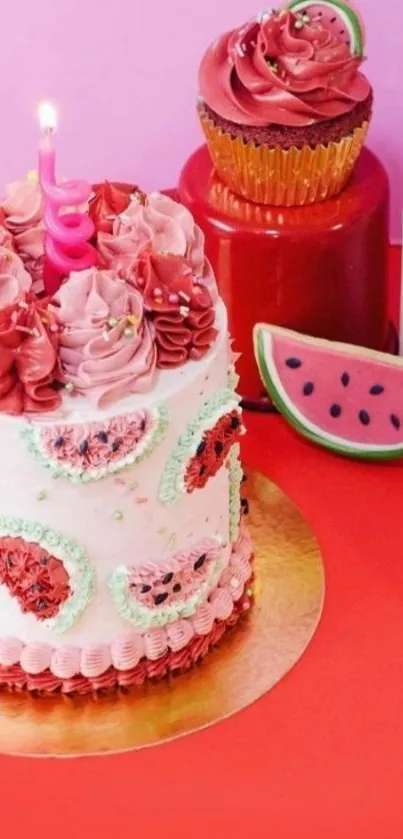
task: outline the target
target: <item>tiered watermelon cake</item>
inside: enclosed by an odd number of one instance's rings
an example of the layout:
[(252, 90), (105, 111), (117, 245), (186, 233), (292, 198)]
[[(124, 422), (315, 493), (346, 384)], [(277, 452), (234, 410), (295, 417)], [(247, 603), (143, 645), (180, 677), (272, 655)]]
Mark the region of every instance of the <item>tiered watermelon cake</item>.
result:
[(39, 693), (82, 693), (129, 687), (187, 669), (202, 658), (250, 606), (251, 544), (241, 520), (239, 442), (244, 430), (235, 384), (234, 357), (228, 341), (226, 312), (204, 253), (203, 236), (187, 210), (162, 194), (145, 195), (136, 188), (103, 183), (96, 188), (88, 208), (95, 225), (96, 268), (61, 277), (61, 286), (51, 300), (43, 294), (43, 273), (45, 265), (42, 194), (33, 179), (9, 186), (0, 227), (0, 583), (0, 688), (25, 689)]

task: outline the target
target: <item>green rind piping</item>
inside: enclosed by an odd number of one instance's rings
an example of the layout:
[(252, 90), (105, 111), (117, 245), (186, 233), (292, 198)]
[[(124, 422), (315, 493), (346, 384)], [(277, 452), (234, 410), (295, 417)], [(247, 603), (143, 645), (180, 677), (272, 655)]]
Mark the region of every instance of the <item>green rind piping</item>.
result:
[[(372, 449), (365, 450), (342, 444), (338, 445), (313, 433), (303, 425), (295, 416), (290, 407), (282, 398), (273, 380), (267, 363), (264, 342), (264, 331), (295, 336), (298, 334), (289, 330), (258, 323), (254, 329), (254, 340), (255, 356), (262, 381), (278, 410), (299, 433), (314, 443), (327, 449), (334, 453), (365, 460), (373, 460), (378, 461), (395, 459), (403, 455), (403, 443), (401, 449), (385, 450), (381, 451)], [(352, 345), (334, 344), (322, 339), (310, 339), (306, 336), (301, 336), (301, 343), (316, 344), (320, 346), (326, 345), (334, 348), (341, 347), (347, 350), (347, 354), (353, 350), (357, 353), (357, 348)], [(382, 354), (366, 349), (363, 354), (376, 358)], [(403, 358), (400, 362), (403, 366)], [(398, 361), (397, 366), (401, 366)]]
[(18, 537), (30, 542), (38, 544), (45, 550), (63, 563), (67, 570), (73, 591), (69, 598), (60, 608), (59, 614), (55, 617), (41, 621), (42, 625), (60, 633), (69, 629), (75, 624), (86, 608), (92, 596), (94, 589), (94, 571), (89, 563), (86, 551), (71, 539), (50, 528), (43, 526), (37, 522), (26, 520), (18, 517), (0, 516), (0, 537)]
[(184, 467), (189, 457), (194, 455), (200, 442), (200, 435), (207, 430), (223, 415), (228, 411), (239, 407), (239, 396), (233, 390), (226, 388), (216, 392), (210, 400), (205, 403), (194, 419), (189, 422), (185, 431), (179, 438), (164, 469), (159, 488), (159, 499), (166, 505), (173, 504), (187, 490), (183, 484)]
[(288, 5), (290, 10), (294, 12), (308, 8), (313, 5), (323, 5), (329, 8), (334, 7), (346, 19), (347, 19), (354, 34), (355, 40), (354, 47), (352, 54), (363, 57), (364, 53), (364, 43), (365, 39), (362, 25), (358, 16), (352, 8), (340, 0), (317, 0), (316, 4), (314, 0), (290, 0)]
[(149, 456), (164, 437), (169, 424), (169, 411), (165, 405), (161, 404), (154, 409), (155, 415), (155, 423), (146, 440), (146, 445), (142, 451), (136, 455), (136, 451), (130, 453), (120, 460), (115, 461), (103, 467), (96, 467), (92, 470), (77, 472), (72, 472), (72, 467), (59, 461), (53, 461), (42, 452), (40, 445), (40, 428), (30, 424), (26, 424), (21, 428), (20, 435), (28, 450), (35, 458), (39, 464), (50, 471), (53, 477), (66, 477), (74, 483), (89, 483), (118, 473), (139, 463)]
[(230, 459), (229, 476), (229, 532), (230, 540), (233, 544), (238, 539), (241, 511), (240, 487), (243, 475), (243, 471), (239, 461), (240, 453), (240, 445), (237, 443), (231, 447), (229, 458)]

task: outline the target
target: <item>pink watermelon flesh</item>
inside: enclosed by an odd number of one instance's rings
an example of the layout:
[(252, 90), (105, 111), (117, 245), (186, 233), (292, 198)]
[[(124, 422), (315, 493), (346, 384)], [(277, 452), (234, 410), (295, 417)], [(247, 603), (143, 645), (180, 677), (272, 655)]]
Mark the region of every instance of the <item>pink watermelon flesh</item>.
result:
[(347, 440), (351, 443), (387, 446), (400, 444), (403, 440), (403, 368), (361, 355), (354, 357), (332, 349), (330, 344), (323, 349), (317, 344), (300, 343), (285, 334), (272, 334), (272, 356), (277, 375), (290, 403), (316, 428), (317, 433), (322, 431)]

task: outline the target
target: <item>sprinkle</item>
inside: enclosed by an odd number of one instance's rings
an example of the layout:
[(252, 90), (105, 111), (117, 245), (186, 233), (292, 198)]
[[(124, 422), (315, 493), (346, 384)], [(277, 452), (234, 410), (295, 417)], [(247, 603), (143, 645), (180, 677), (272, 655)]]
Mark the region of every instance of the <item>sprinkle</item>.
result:
[(68, 392), (72, 392), (74, 389), (74, 384), (71, 382), (67, 382), (65, 385), (65, 390)]
[(113, 317), (110, 317), (108, 320), (108, 325), (112, 328), (116, 327), (118, 325), (118, 321), (117, 318)]
[(166, 545), (167, 549), (172, 549), (176, 546), (178, 539), (178, 537), (176, 533), (171, 533)]
[(20, 308), (27, 309), (29, 308), (27, 302), (22, 300), (18, 302), (19, 309)]
[(59, 328), (57, 324), (52, 324), (50, 327), (50, 331), (53, 333), (55, 333), (59, 332)]
[(124, 336), (128, 338), (132, 337), (134, 333), (132, 328), (130, 327), (126, 327), (124, 330)]
[(190, 297), (187, 294), (182, 291), (179, 291), (178, 294), (179, 297), (187, 303), (191, 302), (190, 301)]
[(120, 510), (116, 510), (113, 512), (113, 516), (115, 520), (119, 521), (123, 519), (123, 512)]
[(183, 317), (187, 317), (189, 315), (190, 311), (190, 310), (188, 307), (184, 306), (180, 306), (179, 311), (180, 313)]
[(178, 303), (179, 302), (179, 298), (178, 294), (174, 293), (170, 293), (168, 299), (169, 303), (174, 304)]
[(162, 297), (162, 290), (159, 288), (155, 288), (153, 294), (154, 298), (158, 298)]
[(303, 28), (304, 25), (304, 21), (301, 19), (297, 19), (294, 24), (295, 29), (299, 30)]
[(107, 333), (106, 331), (102, 333), (102, 336), (105, 342), (109, 342), (110, 338), (108, 332)]
[(133, 481), (129, 486), (129, 488), (131, 491), (135, 491), (138, 487), (138, 481)]
[(134, 326), (136, 326), (140, 323), (140, 319), (137, 315), (131, 314), (129, 315), (128, 315), (126, 319), (128, 323)]
[(253, 595), (253, 589), (249, 587), (246, 591), (246, 593), (248, 597), (252, 597)]
[(139, 506), (140, 505), (144, 504), (148, 502), (148, 499), (149, 498), (140, 496), (141, 497), (136, 498), (136, 502)]
[(155, 298), (155, 303), (160, 305), (163, 304), (163, 298), (161, 297), (157, 298)]
[(235, 46), (235, 50), (240, 57), (244, 57), (244, 52), (243, 45), (242, 45), (238, 43)]
[(45, 499), (47, 496), (47, 494), (45, 490), (43, 489), (38, 491), (36, 497), (38, 501), (40, 501), (45, 500)]
[(231, 588), (235, 589), (238, 587), (239, 583), (238, 579), (235, 577), (233, 577), (230, 582), (230, 584)]

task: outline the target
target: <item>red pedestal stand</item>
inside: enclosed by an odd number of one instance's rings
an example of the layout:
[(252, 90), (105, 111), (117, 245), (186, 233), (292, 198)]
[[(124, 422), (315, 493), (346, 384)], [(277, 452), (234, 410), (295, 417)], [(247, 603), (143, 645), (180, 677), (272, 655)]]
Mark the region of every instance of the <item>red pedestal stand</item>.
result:
[(250, 203), (230, 192), (214, 173), (207, 150), (204, 146), (189, 159), (182, 172), (178, 189), (180, 201), (190, 209), (206, 236), (206, 251), (215, 271), (220, 291), (228, 307), (231, 333), (235, 339), (235, 348), (243, 354), (239, 364), (241, 394), (247, 399), (258, 400), (262, 391), (252, 351), (252, 327), (259, 319), (318, 336), (385, 350), (388, 341), (387, 276), (388, 179), (382, 165), (370, 151), (364, 149), (350, 183), (340, 195), (323, 203), (300, 208), (275, 208)]

